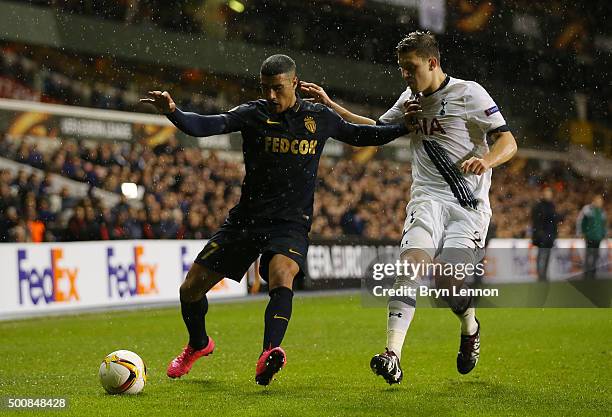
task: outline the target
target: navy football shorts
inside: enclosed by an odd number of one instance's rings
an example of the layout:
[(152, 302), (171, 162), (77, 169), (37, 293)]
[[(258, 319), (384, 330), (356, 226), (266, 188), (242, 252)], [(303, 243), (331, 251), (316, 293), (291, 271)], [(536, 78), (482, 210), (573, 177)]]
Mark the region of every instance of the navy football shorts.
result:
[(268, 282), (268, 266), (270, 261), (275, 254), (282, 254), (292, 259), (298, 264), (300, 271), (297, 277), (304, 274), (307, 253), (309, 244), (307, 227), (299, 223), (279, 220), (253, 223), (245, 220), (236, 221), (235, 219), (228, 218), (219, 230), (213, 235), (204, 248), (198, 255), (194, 262), (235, 281), (240, 281), (249, 268), (258, 257), (262, 255), (260, 263), (260, 276)]

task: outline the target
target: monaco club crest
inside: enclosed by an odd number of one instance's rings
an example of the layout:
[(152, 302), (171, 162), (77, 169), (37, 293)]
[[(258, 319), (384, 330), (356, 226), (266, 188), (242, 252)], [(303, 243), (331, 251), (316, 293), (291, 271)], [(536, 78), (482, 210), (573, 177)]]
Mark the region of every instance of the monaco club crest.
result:
[(316, 131), (316, 123), (313, 117), (309, 116), (308, 116), (304, 118), (304, 123), (306, 128), (309, 132), (314, 134)]

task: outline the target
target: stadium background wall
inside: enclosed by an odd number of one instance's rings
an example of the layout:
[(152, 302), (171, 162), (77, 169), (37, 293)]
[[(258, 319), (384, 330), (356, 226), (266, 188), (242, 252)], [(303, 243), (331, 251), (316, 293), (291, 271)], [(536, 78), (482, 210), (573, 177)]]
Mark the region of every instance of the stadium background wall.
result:
[[(399, 252), (395, 242), (372, 242), (341, 240), (336, 242), (316, 241), (310, 246), (308, 254), (307, 272), (304, 288), (311, 289), (340, 288), (358, 288), (362, 279), (370, 274), (369, 269), (373, 263), (395, 263), (398, 258)], [(503, 283), (528, 283), (537, 281), (537, 270), (536, 265), (538, 248), (533, 246), (530, 239), (492, 239), (487, 248), (485, 266), (486, 270), (485, 281), (492, 284)], [(584, 239), (557, 239), (549, 265), (549, 281), (565, 281), (582, 273), (585, 248)], [(612, 240), (603, 240), (600, 247), (599, 270), (601, 277), (608, 277), (612, 268), (609, 258), (612, 254)]]
[[(0, 256), (3, 266), (0, 276), (0, 320), (45, 314), (141, 305), (173, 304), (178, 302), (178, 288), (195, 257), (206, 242), (197, 240), (134, 240), (130, 241), (77, 242), (30, 244), (0, 244)], [(314, 241), (309, 250), (306, 278), (296, 288), (305, 290), (351, 288), (358, 288), (372, 262), (394, 262), (397, 256), (397, 247), (389, 243), (351, 243), (347, 240), (340, 243)], [(489, 283), (523, 283), (536, 282), (536, 250), (527, 239), (493, 239), (490, 243), (487, 259), (489, 267), (485, 276)], [(557, 282), (576, 274), (576, 265), (580, 265), (584, 250), (584, 241), (577, 239), (559, 239), (556, 247), (569, 249), (559, 253), (576, 258), (576, 262), (570, 264), (555, 256), (551, 258), (550, 279)], [(247, 285), (261, 279), (256, 272), (256, 262), (240, 283), (225, 279), (211, 292), (209, 298), (247, 297)], [(611, 253), (612, 239), (602, 243), (601, 255), (606, 275), (610, 276), (608, 257)]]
[[(33, 315), (43, 312), (66, 312), (78, 310), (107, 308), (124, 305), (154, 304), (178, 302), (178, 289), (194, 259), (204, 245), (204, 241), (190, 240), (178, 241), (157, 240), (153, 241), (120, 241), (51, 243), (33, 244), (0, 244), (0, 256), (3, 266), (0, 276), (0, 319)], [(209, 298), (245, 296), (247, 292), (246, 279), (239, 283), (225, 279), (210, 292)]]

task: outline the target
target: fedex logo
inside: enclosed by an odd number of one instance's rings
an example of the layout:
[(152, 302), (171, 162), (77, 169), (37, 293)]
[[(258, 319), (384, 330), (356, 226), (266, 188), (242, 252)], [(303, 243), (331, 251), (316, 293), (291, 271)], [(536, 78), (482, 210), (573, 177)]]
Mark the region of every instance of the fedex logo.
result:
[(112, 298), (114, 295), (123, 298), (127, 296), (133, 297), (148, 294), (156, 294), (159, 292), (157, 287), (156, 280), (157, 264), (151, 264), (143, 262), (144, 249), (141, 245), (136, 245), (129, 257), (122, 257), (128, 262), (123, 262), (115, 252), (115, 248), (109, 247), (107, 249), (108, 285), (108, 296)]
[(182, 246), (180, 247), (181, 257), (181, 263), (182, 271), (181, 276), (182, 278), (186, 277), (186, 276), (192, 265), (193, 261), (187, 256), (188, 254), (188, 250), (186, 246)]
[(76, 285), (79, 269), (66, 267), (62, 265), (62, 260), (64, 256), (63, 249), (54, 248), (50, 250), (50, 263), (46, 266), (39, 268), (32, 266), (28, 258), (28, 251), (24, 249), (17, 250), (18, 275), (19, 287), (19, 303), (23, 305), (29, 297), (32, 304), (36, 305), (42, 300), (47, 304), (58, 302), (80, 301), (80, 299)]

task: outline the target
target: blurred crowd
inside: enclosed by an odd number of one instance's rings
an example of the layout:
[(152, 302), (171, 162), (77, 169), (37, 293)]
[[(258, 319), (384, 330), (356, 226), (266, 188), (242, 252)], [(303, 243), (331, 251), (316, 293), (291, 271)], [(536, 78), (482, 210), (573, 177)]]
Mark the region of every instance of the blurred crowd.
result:
[[(217, 76), (195, 68), (182, 68), (163, 66), (154, 66), (123, 61), (112, 57), (90, 56), (47, 48), (13, 43), (0, 44), (0, 97), (115, 110), (145, 112), (155, 112), (154, 107), (140, 104), (139, 100), (151, 89), (164, 89), (170, 91), (174, 100), (181, 109), (204, 114), (216, 114), (229, 109), (242, 102), (259, 98), (258, 82), (225, 75)], [(354, 110), (373, 117), (382, 114), (387, 108), (361, 103), (350, 105)]]
[[(136, 143), (91, 143), (68, 140), (42, 146), (34, 142), (17, 141), (0, 138), (0, 154), (13, 160), (39, 169), (39, 173), (0, 171), (0, 241), (33, 242), (114, 239), (197, 239), (209, 237), (221, 225), (228, 211), (239, 200), (241, 180), (245, 172), (241, 161), (221, 159), (214, 153), (180, 146), (173, 140), (152, 148)], [(334, 160), (323, 157), (319, 171), (319, 184), (316, 192), (312, 236), (335, 239), (344, 236), (354, 236), (378, 240), (398, 240), (401, 235), (411, 183), (409, 164), (380, 160), (359, 164), (350, 160)], [(575, 174), (565, 165), (542, 167), (539, 162), (518, 159), (494, 171), (491, 199), (494, 214), (489, 237), (512, 238), (529, 238), (531, 209), (540, 198), (542, 188), (546, 186), (555, 190), (555, 202), (562, 219), (559, 225), (559, 237), (572, 237), (576, 229), (575, 221), (582, 206), (590, 201), (593, 192), (609, 196), (608, 183), (583, 178)], [(75, 197), (67, 187), (53, 187), (49, 172), (121, 195), (117, 204), (110, 206), (90, 195), (84, 198)], [(133, 202), (121, 194), (121, 183), (135, 183), (144, 189), (143, 201)]]
[(490, 197), (493, 214), (492, 221), (492, 226), (489, 237), (510, 238), (527, 238), (532, 236), (532, 209), (543, 197), (543, 189), (550, 188), (553, 192), (553, 200), (560, 218), (558, 226), (558, 237), (563, 238), (576, 236), (576, 221), (583, 206), (591, 202), (595, 195), (600, 195), (606, 197), (605, 206), (607, 213), (612, 213), (612, 203), (609, 198), (611, 190), (608, 180), (596, 180), (582, 177), (575, 173), (567, 163), (554, 163), (516, 158), (507, 165), (494, 169)]
[[(152, 149), (138, 144), (119, 144), (81, 143), (66, 141), (41, 149), (35, 144), (5, 140), (0, 140), (0, 154), (11, 159), (40, 169), (47, 173), (53, 173), (121, 195), (121, 184), (128, 182), (139, 184), (145, 191), (141, 205), (129, 203), (125, 197), (114, 207), (106, 207), (92, 197), (79, 200), (69, 197), (65, 188), (58, 193), (61, 204), (57, 204), (57, 195), (47, 192), (49, 181), (36, 174), (29, 175), (23, 171), (14, 176), (6, 171), (0, 184), (3, 190), (0, 195), (7, 209), (13, 207), (16, 212), (25, 214), (29, 212), (35, 217), (36, 210), (42, 206), (50, 206), (52, 216), (45, 217), (42, 241), (69, 240), (148, 238), (205, 238), (221, 224), (228, 207), (238, 201), (243, 170), (239, 164), (218, 159), (213, 155), (206, 158), (199, 149), (179, 147), (175, 144), (164, 144)], [(95, 218), (97, 234), (90, 231), (75, 233), (71, 224), (91, 225)], [(28, 222), (33, 218), (21, 217), (22, 221)]]
[(185, 70), (162, 68), (153, 70), (149, 67), (143, 68), (136, 64), (121, 63), (111, 58), (101, 57), (86, 57), (60, 52), (47, 48), (37, 48), (14, 44), (6, 44), (0, 47), (0, 81), (5, 80), (4, 95), (13, 98), (97, 108), (130, 111), (153, 111), (145, 106), (138, 106), (138, 101), (147, 90), (153, 88), (163, 88), (171, 90), (178, 105), (184, 108), (204, 114), (218, 113), (229, 106), (229, 101), (234, 102), (238, 100), (238, 95), (241, 90), (240, 83), (233, 80), (224, 80), (209, 76), (198, 70)]
[[(520, 0), (446, 0), (445, 28), (439, 36), (444, 70), (458, 78), (477, 80), (490, 91), (522, 137), (531, 136), (543, 146), (556, 146), (544, 132), (557, 132), (561, 123), (576, 116), (611, 127), (612, 91), (609, 83), (601, 83), (600, 68), (610, 67), (610, 41), (612, 37), (607, 20), (611, 17), (607, 1), (573, 2), (558, 0), (539, 2)], [(410, 1), (407, 7), (393, 7), (378, 1), (321, 0), (306, 2), (299, 0), (200, 1), (192, 0), (29, 0), (29, 3), (50, 6), (67, 13), (85, 14), (128, 24), (154, 25), (168, 31), (205, 33), (207, 38), (266, 45), (284, 51), (299, 51), (396, 66), (394, 47), (407, 32), (421, 27), (418, 8)], [(102, 108), (134, 110), (139, 95), (151, 87), (170, 89), (181, 107), (206, 114), (217, 112), (258, 96), (256, 81), (208, 74), (199, 69), (183, 69), (124, 62), (104, 56), (71, 55), (69, 51), (58, 52), (46, 47), (42, 54), (30, 46), (23, 48), (13, 46), (14, 53), (29, 60), (10, 58), (8, 66), (4, 64), (5, 76), (16, 79), (40, 94), (42, 100)], [(331, 90), (331, 94), (355, 103), (365, 101), (353, 92)], [(390, 98), (371, 95), (368, 104), (385, 108)], [(580, 110), (576, 95), (584, 97), (589, 104)], [(241, 4), (244, 10), (237, 11), (236, 4)], [(0, 59), (0, 78), (4, 69)], [(151, 111), (139, 106), (137, 111)], [(534, 109), (523, 113), (523, 108)]]

